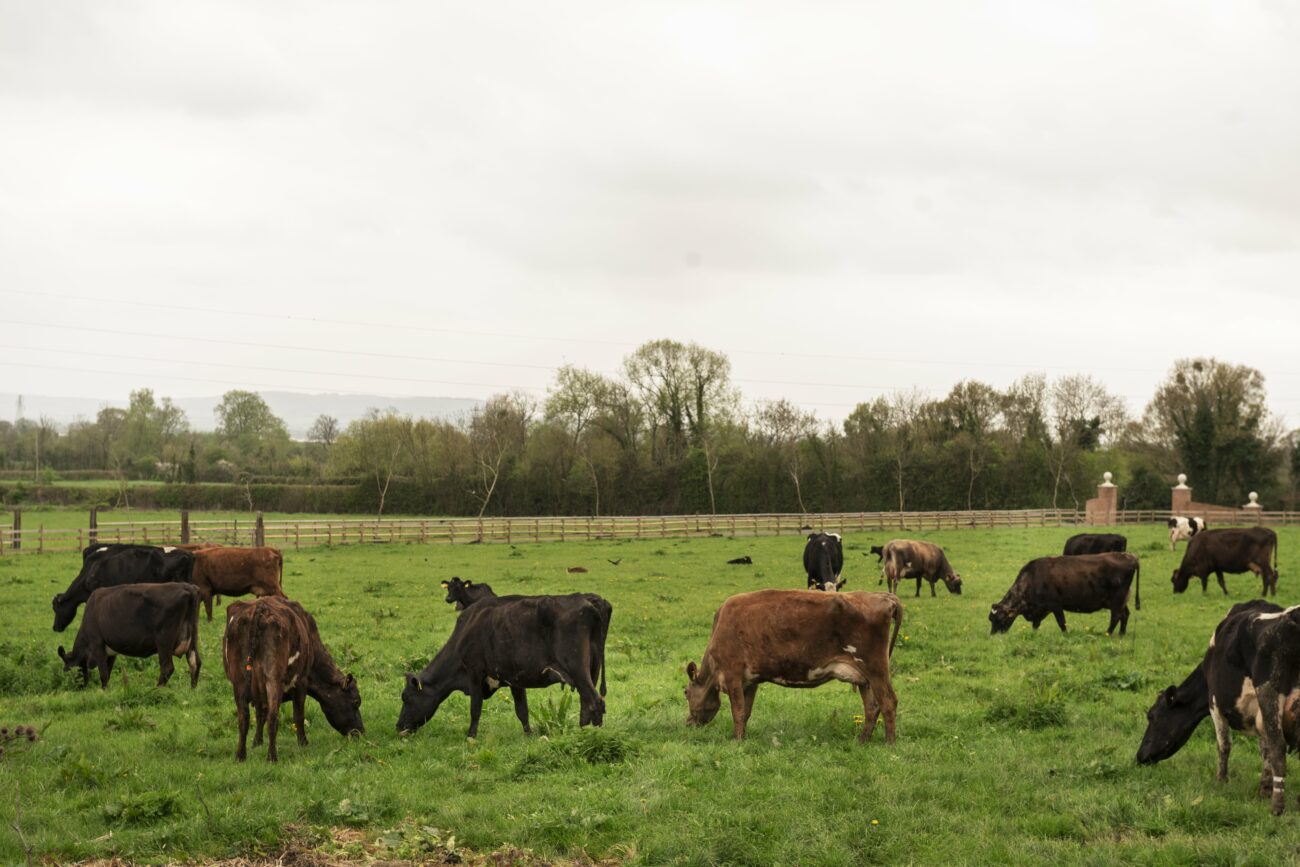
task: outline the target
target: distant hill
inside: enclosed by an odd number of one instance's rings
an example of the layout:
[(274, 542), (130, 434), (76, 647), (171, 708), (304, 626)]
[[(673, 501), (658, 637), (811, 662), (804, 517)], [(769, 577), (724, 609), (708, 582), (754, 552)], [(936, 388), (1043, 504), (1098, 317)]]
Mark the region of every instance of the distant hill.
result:
[[(392, 397), (368, 394), (311, 394), (264, 390), (261, 395), (275, 414), (284, 420), (293, 438), (301, 439), (317, 417), (325, 413), (337, 418), (343, 428), (353, 420), (363, 417), (370, 408), (392, 408), (402, 415), (453, 420), (481, 405), (484, 401), (468, 398), (432, 397)], [(32, 420), (46, 415), (60, 425), (66, 425), (78, 418), (93, 419), (100, 409), (106, 406), (125, 407), (129, 403), (125, 397), (112, 399), (69, 397), (23, 394), (24, 416)], [(186, 412), (192, 429), (210, 431), (216, 428), (215, 408), (221, 396), (172, 399)], [(0, 393), (0, 418), (14, 420), (16, 412), (17, 393)]]

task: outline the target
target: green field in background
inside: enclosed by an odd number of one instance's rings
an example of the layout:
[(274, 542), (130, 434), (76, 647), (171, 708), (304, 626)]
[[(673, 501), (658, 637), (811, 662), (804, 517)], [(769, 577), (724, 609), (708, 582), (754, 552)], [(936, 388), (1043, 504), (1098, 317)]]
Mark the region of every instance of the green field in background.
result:
[[(1300, 860), (1300, 809), (1275, 820), (1255, 793), (1259, 767), (1257, 748), (1239, 735), (1229, 784), (1216, 784), (1214, 736), (1208, 720), (1179, 754), (1154, 768), (1137, 767), (1133, 759), (1154, 694), (1191, 671), (1228, 606), (1259, 593), (1255, 576), (1230, 576), (1228, 599), (1216, 588), (1173, 596), (1168, 577), (1177, 562), (1162, 527), (1127, 528), (1131, 550), (1142, 557), (1142, 611), (1133, 613), (1127, 638), (1106, 638), (1107, 614), (1067, 615), (1070, 631), (1061, 635), (1050, 618), (1037, 633), (1020, 620), (1006, 636), (990, 636), (987, 613), (1029, 558), (1057, 553), (1072, 529), (932, 531), (965, 581), (964, 596), (901, 588), (906, 615), (893, 666), (899, 708), (897, 744), (855, 743), (860, 699), (843, 683), (806, 691), (762, 686), (744, 743), (731, 742), (729, 711), (701, 730), (685, 727), (684, 665), (701, 657), (715, 609), (730, 594), (765, 587), (802, 587), (802, 538), (679, 539), (464, 546), (372, 545), (286, 552), (284, 590), (315, 614), (325, 643), (360, 684), (367, 735), (349, 742), (332, 732), (315, 703), (308, 703), (309, 746), (300, 749), (284, 724), (278, 765), (267, 764), (263, 747), (236, 764), (234, 704), (220, 664), (221, 620), (201, 624), (204, 669), (197, 691), (189, 690), (183, 664), (169, 686), (155, 690), (156, 659), (121, 663), (107, 691), (76, 687), (54, 653), (58, 643), (70, 647), (80, 618), (61, 636), (51, 632), (50, 596), (64, 589), (79, 565), (75, 554), (0, 559), (0, 725), (37, 724), (44, 737), (0, 759), (0, 864), (24, 860), (12, 825), (18, 796), (23, 834), (52, 861), (114, 856), (150, 863), (268, 851), (287, 836), (327, 840), (330, 828), (355, 825), (373, 838), (395, 828), (416, 839), (428, 825), (475, 851), (513, 845), (556, 857), (609, 857), (636, 863), (742, 864), (1005, 863), (1279, 864)], [(403, 673), (423, 666), (450, 633), (455, 616), (438, 582), (453, 575), (489, 582), (501, 593), (599, 592), (614, 604), (608, 647), (608, 709), (603, 730), (577, 730), (577, 707), (557, 688), (529, 693), (535, 724), (548, 738), (523, 736), (505, 690), (486, 702), (477, 742), (467, 741), (468, 699), (455, 694), (424, 729), (404, 740), (395, 731)], [(850, 534), (845, 538), (847, 590), (877, 590), (878, 566), (864, 552), (889, 534)], [(1299, 601), (1300, 529), (1280, 529), (1282, 605)], [(747, 553), (754, 566), (727, 566), (724, 561)]]

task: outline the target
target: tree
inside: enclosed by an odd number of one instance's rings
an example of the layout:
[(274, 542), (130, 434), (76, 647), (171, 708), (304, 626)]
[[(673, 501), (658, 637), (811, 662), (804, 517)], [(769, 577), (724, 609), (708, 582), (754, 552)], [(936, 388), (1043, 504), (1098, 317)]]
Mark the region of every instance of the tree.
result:
[(327, 449), (333, 445), (339, 434), (339, 423), (338, 419), (327, 414), (321, 414), (315, 420), (307, 432), (307, 440), (323, 444)]
[(1085, 374), (1076, 374), (1058, 379), (1049, 390), (1049, 411), (1055, 438), (1048, 437), (1044, 443), (1048, 453), (1053, 474), (1052, 508), (1057, 508), (1060, 486), (1063, 479), (1073, 495), (1073, 486), (1070, 472), (1082, 451), (1094, 451), (1105, 440), (1120, 434), (1126, 422), (1127, 414), (1122, 399), (1110, 394), (1102, 383)]
[(656, 340), (642, 345), (624, 360), (624, 375), (639, 394), (653, 424), (664, 431), (670, 459), (680, 457), (688, 445), (698, 445), (714, 418), (733, 410), (737, 399), (730, 382), (730, 362), (725, 354), (706, 349), (694, 343), (684, 344), (670, 340)]
[(400, 460), (409, 440), (410, 421), (401, 417), (392, 409), (382, 411), (372, 408), (365, 417), (352, 422), (337, 442), (335, 453), (336, 464), (350, 471), (359, 471), (375, 482), (378, 501), (378, 514), (382, 516), (388, 491), (397, 472)]
[(253, 392), (232, 390), (225, 393), (214, 411), (219, 421), (218, 435), (234, 448), (243, 464), (260, 466), (271, 472), (288, 451), (289, 439), (287, 425), (273, 413), (261, 396)]
[(1210, 357), (1178, 360), (1146, 408), (1145, 420), (1149, 435), (1174, 455), (1199, 492), (1198, 499), (1208, 502), (1242, 502), (1248, 491), (1275, 488), (1277, 471), (1281, 460), (1281, 428), (1268, 412), (1263, 375), (1254, 368), (1222, 362)]
[(783, 468), (793, 482), (800, 513), (808, 513), (803, 499), (802, 478), (803, 464), (801, 456), (801, 448), (805, 440), (812, 436), (816, 429), (817, 423), (815, 413), (803, 411), (787, 400), (763, 401), (755, 414), (755, 422), (763, 439), (779, 454)]
[(961, 452), (966, 473), (966, 510), (973, 510), (973, 495), (976, 481), (987, 465), (992, 449), (990, 440), (1000, 413), (1000, 397), (997, 391), (987, 384), (968, 379), (954, 386), (947, 397), (937, 407), (953, 447)]
[(477, 469), (477, 483), (471, 494), (481, 503), (477, 518), (483, 516), (509, 463), (522, 452), (527, 438), (529, 421), (534, 411), (533, 400), (522, 393), (493, 395), (484, 405), (472, 411), (468, 424), (469, 443)]

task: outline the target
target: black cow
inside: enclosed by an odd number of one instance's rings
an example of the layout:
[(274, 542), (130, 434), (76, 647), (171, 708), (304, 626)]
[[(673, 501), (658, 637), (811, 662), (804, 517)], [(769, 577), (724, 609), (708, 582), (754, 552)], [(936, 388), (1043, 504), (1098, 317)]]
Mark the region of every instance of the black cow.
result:
[(807, 537), (803, 558), (804, 567), (807, 573), (807, 589), (836, 591), (845, 583), (839, 579), (843, 568), (843, 552), (840, 534), (828, 533), (811, 533)]
[[(461, 611), (480, 600), (502, 598), (497, 596), (489, 584), (481, 583), (476, 584), (471, 580), (462, 580), (457, 576), (441, 584), (448, 592), (445, 602), (455, 605), (456, 610)], [(596, 608), (601, 618), (601, 635), (607, 635), (612, 614), (612, 605), (602, 597), (593, 593), (572, 594), (583, 597)], [(602, 697), (606, 694), (604, 643), (602, 639), (599, 660), (600, 672), (599, 692)], [(516, 595), (508, 598), (530, 598)], [(532, 597), (536, 598), (555, 598), (553, 597)]]
[(448, 592), (445, 601), (449, 604), (454, 604), (456, 610), (461, 611), (478, 600), (490, 597), (495, 598), (496, 596), (490, 585), (483, 583), (476, 584), (471, 580), (462, 580), (458, 577), (454, 577), (449, 581), (445, 581), (440, 585)]
[(91, 593), (70, 654), (60, 645), (57, 650), (66, 671), (75, 666), (81, 668), (83, 684), (92, 666), (98, 669), (102, 687), (106, 687), (117, 656), (145, 657), (157, 654), (160, 662), (159, 686), (165, 685), (174, 672), (173, 656), (185, 656), (189, 667), (192, 688), (196, 685), (201, 665), (198, 646), (198, 590), (191, 584), (170, 583), (166, 584), (130, 584), (99, 588)]
[[(407, 674), (397, 726), (398, 733), (410, 734), (428, 721), (451, 692), (460, 691), (470, 696), (469, 738), (476, 736), (483, 701), (503, 686), (510, 688), (517, 716), (526, 734), (531, 733), (526, 690), (562, 683), (576, 690), (581, 701), (580, 725), (603, 724), (604, 649), (611, 608), (605, 601), (603, 611), (591, 602), (591, 594), (573, 594), (562, 596), (496, 596), (479, 599), (462, 611), (448, 640), (424, 671)], [(599, 675), (602, 688), (598, 693), (595, 683)]]
[(1224, 576), (1224, 572), (1237, 574), (1249, 571), (1262, 576), (1262, 596), (1277, 595), (1277, 536), (1273, 530), (1260, 527), (1246, 528), (1204, 530), (1193, 536), (1189, 542), (1180, 565), (1171, 575), (1175, 594), (1185, 592), (1192, 577), (1201, 578), (1203, 592), (1207, 591), (1209, 574), (1214, 573), (1225, 595), (1227, 591)]
[(1063, 555), (1078, 555), (1108, 553), (1125, 553), (1127, 548), (1127, 540), (1125, 536), (1118, 534), (1077, 534), (1067, 539), (1064, 546)]
[(1137, 556), (1125, 553), (1099, 554), (1038, 558), (1027, 563), (1001, 601), (992, 606), (989, 616), (993, 633), (1007, 632), (1017, 616), (1023, 616), (1037, 629), (1045, 617), (1053, 614), (1062, 632), (1066, 630), (1064, 612), (1090, 613), (1107, 608), (1111, 613), (1108, 635), (1119, 625), (1121, 635), (1125, 634), (1129, 612), (1127, 601), (1131, 586), (1135, 586), (1135, 606), (1140, 611), (1140, 566)]
[(189, 582), (192, 578), (194, 555), (177, 548), (166, 549), (140, 545), (119, 545), (104, 544), (88, 546), (83, 552), (83, 566), (65, 592), (53, 596), (52, 605), (55, 615), (53, 630), (62, 633), (75, 618), (78, 607), (98, 588), (137, 583)]
[(1300, 605), (1285, 609), (1259, 599), (1235, 605), (1216, 628), (1203, 660), (1181, 684), (1164, 689), (1147, 712), (1148, 725), (1136, 757), (1140, 764), (1152, 764), (1170, 757), (1180, 749), (1207, 715), (1213, 719), (1218, 750), (1218, 781), (1227, 781), (1233, 730), (1261, 734), (1260, 748), (1263, 764), (1260, 781), (1260, 796), (1271, 796), (1274, 816), (1284, 812), (1285, 753), (1300, 746), (1300, 728), (1296, 725), (1300, 700)]
[[(877, 556), (878, 563), (883, 562), (885, 546), (870, 546), (869, 550), (869, 554)], [(867, 554), (863, 555), (867, 557)]]

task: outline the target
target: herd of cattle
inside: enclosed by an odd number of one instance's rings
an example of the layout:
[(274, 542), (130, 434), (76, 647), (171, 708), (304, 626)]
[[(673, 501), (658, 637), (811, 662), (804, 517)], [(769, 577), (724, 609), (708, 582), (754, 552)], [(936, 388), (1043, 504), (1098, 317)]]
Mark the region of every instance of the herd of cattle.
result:
[[(298, 742), (305, 745), (304, 705), (308, 695), (318, 702), (330, 726), (344, 735), (364, 732), (356, 679), (340, 671), (321, 640), (314, 617), (283, 593), (281, 552), (270, 548), (96, 544), (84, 549), (81, 569), (67, 591), (53, 597), (54, 631), (66, 630), (82, 603), (86, 607), (71, 652), (57, 648), (66, 670), (79, 667), (84, 682), (93, 666), (106, 687), (117, 656), (159, 656), (161, 687), (174, 673), (174, 656), (187, 660), (192, 688), (199, 678), (199, 607), (203, 602), (210, 622), (214, 597), (254, 595), (228, 606), (222, 648), (225, 674), (233, 689), (239, 728), (236, 758), (245, 759), (251, 704), (258, 722), (253, 746), (268, 738), (267, 759), (275, 762), (279, 709), (287, 698), (292, 704)], [(939, 546), (924, 541), (899, 539), (869, 549), (879, 560), (889, 592), (845, 592), (843, 544), (838, 533), (810, 533), (803, 550), (808, 589), (766, 589), (730, 596), (718, 610), (702, 660), (687, 665), (688, 724), (710, 723), (728, 695), (735, 738), (743, 738), (759, 684), (811, 688), (836, 679), (856, 686), (864, 706), (863, 742), (883, 719), (886, 741), (894, 741), (897, 700), (890, 679), (890, 660), (904, 616), (896, 592), (901, 581), (914, 579), (919, 597), (923, 579), (960, 595), (963, 581)], [(442, 585), (459, 614), (449, 639), (421, 672), (406, 673), (397, 731), (407, 736), (429, 721), (449, 694), (460, 691), (470, 697), (470, 738), (477, 734), (483, 701), (503, 686), (509, 689), (523, 730), (530, 733), (527, 690), (563, 683), (579, 694), (581, 725), (602, 725), (605, 712), (605, 646), (612, 614), (610, 602), (592, 592), (541, 596), (497, 595), (489, 585), (453, 578)], [(1163, 760), (1179, 750), (1205, 715), (1213, 718), (1219, 749), (1219, 777), (1225, 779), (1232, 729), (1259, 732), (1264, 768), (1260, 786), (1278, 815), (1284, 806), (1285, 752), (1300, 745), (1300, 605), (1285, 609), (1260, 599), (1233, 607), (1212, 636), (1204, 660), (1181, 685), (1163, 690), (1148, 713), (1148, 727), (1137, 757), (1142, 764)], [(1038, 627), (1050, 614), (1064, 632), (1066, 613), (1110, 612), (1109, 634), (1128, 629), (1130, 588), (1140, 611), (1140, 565), (1121, 534), (1082, 534), (1067, 540), (1063, 555), (1031, 560), (988, 614), (993, 634), (1007, 631), (1018, 616)], [(1263, 595), (1276, 594), (1277, 534), (1265, 528), (1207, 530), (1200, 520), (1171, 519), (1170, 540), (1188, 539), (1187, 549), (1172, 578), (1174, 592), (1184, 592), (1192, 578), (1216, 575), (1225, 595), (1224, 572), (1260, 574)]]

